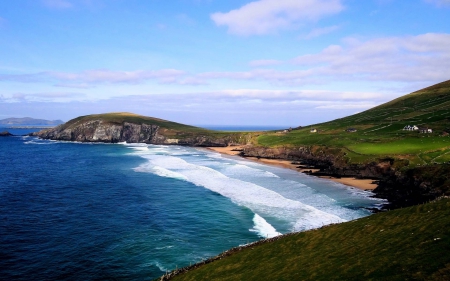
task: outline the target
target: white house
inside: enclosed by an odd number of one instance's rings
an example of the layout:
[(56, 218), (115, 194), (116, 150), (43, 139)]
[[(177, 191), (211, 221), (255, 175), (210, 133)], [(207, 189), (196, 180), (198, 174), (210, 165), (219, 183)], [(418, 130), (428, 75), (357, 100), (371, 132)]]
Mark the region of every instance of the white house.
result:
[(309, 131), (312, 133), (316, 133), (317, 131), (317, 129), (313, 128)]
[(404, 127), (403, 130), (410, 131), (415, 131), (420, 130), (418, 129), (420, 128), (415, 125), (414, 125), (410, 126), (412, 125), (408, 125)]

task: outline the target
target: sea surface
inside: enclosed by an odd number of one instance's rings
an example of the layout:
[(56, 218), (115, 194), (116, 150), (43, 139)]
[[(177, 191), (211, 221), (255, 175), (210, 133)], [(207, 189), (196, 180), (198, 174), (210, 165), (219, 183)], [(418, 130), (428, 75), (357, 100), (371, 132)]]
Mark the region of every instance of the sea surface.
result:
[[(188, 265), (216, 255), (228, 249), (267, 237), (319, 227), (323, 225), (356, 219), (371, 214), (365, 209), (378, 206), (384, 202), (370, 197), (371, 193), (285, 169), (260, 164), (237, 157), (226, 156), (204, 149), (175, 146), (162, 146), (135, 144), (85, 144), (42, 140), (32, 137), (0, 137), (0, 280), (152, 280), (170, 270)], [(7, 129), (15, 135), (24, 134), (34, 130)]]

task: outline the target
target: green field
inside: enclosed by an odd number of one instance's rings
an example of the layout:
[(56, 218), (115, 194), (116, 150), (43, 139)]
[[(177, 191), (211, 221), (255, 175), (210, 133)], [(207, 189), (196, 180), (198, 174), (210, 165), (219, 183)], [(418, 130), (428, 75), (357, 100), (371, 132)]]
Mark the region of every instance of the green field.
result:
[[(286, 146), (290, 147), (309, 146), (322, 146), (339, 148), (348, 155), (347, 160), (349, 164), (375, 161), (380, 157), (393, 157), (401, 159), (409, 159), (411, 164), (416, 165), (448, 162), (449, 158), (447, 153), (450, 148), (450, 136), (443, 136), (450, 131), (450, 80), (399, 98), (361, 113), (328, 122), (295, 129), (288, 133), (274, 132), (269, 132), (258, 137), (257, 144), (262, 146), (271, 147)], [(403, 128), (407, 125), (417, 125), (418, 127), (431, 128), (434, 132), (425, 134), (414, 131), (404, 131)], [(354, 128), (357, 132), (346, 132), (350, 128)], [(318, 131), (313, 133), (310, 129), (315, 129)]]
[(202, 266), (187, 273), (177, 276), (171, 280), (250, 280), (396, 280), (450, 280), (450, 199), (442, 199), (432, 203), (377, 214), (350, 222), (328, 226), (320, 229), (289, 235), (273, 242), (250, 247), (234, 253), (224, 258)]

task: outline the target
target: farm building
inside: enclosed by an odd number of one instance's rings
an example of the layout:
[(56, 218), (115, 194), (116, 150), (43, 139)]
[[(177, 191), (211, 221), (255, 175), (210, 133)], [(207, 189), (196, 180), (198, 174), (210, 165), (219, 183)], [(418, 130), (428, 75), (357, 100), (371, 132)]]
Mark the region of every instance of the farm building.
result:
[(312, 133), (316, 133), (317, 131), (317, 129), (313, 128), (309, 131)]
[(357, 129), (353, 128), (350, 128), (346, 129), (346, 132), (351, 132), (349, 133), (357, 132)]
[(410, 131), (415, 131), (420, 130), (418, 129), (420, 128), (415, 125), (414, 125), (410, 126), (412, 125), (408, 125), (404, 127), (403, 130)]
[(433, 132), (432, 129), (428, 128), (419, 128), (419, 132), (422, 133), (432, 133)]

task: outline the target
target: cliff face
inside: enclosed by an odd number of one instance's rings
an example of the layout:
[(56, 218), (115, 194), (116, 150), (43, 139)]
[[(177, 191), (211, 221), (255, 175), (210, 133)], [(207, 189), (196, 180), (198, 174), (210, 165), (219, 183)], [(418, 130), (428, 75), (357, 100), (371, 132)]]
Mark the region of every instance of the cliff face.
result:
[(392, 159), (379, 159), (379, 161), (365, 164), (349, 164), (343, 161), (343, 154), (338, 153), (333, 149), (310, 147), (282, 148), (247, 147), (242, 151), (241, 156), (248, 157), (256, 157), (274, 159), (284, 159), (294, 161), (304, 166), (312, 166), (321, 170), (316, 173), (312, 173), (312, 175), (320, 176), (324, 175), (336, 177), (345, 177), (368, 178), (373, 179), (378, 181), (378, 187), (373, 191), (376, 197), (386, 199), (390, 202), (383, 208), (392, 209), (410, 206), (427, 202), (443, 195), (448, 195), (450, 192), (450, 179), (448, 176), (450, 173), (450, 165), (440, 165), (416, 168), (407, 170), (406, 163)]
[(349, 165), (344, 159), (344, 154), (337, 149), (320, 147), (304, 146), (306, 147), (285, 148), (246, 147), (241, 154), (243, 157), (257, 157), (273, 159), (284, 159), (293, 161), (305, 166), (312, 166), (320, 169), (319, 175), (325, 175), (339, 177), (343, 176), (348, 177), (367, 178), (380, 179), (393, 174), (392, 163), (388, 160), (382, 160), (378, 162), (374, 162), (367, 164), (355, 165), (357, 164)]
[(173, 136), (173, 132), (166, 134), (169, 131), (157, 125), (145, 124), (139, 124), (127, 122), (120, 124), (103, 122), (103, 120), (90, 120), (68, 127), (63, 125), (53, 128), (34, 133), (32, 135), (45, 139), (68, 141), (89, 142), (118, 143), (118, 142), (157, 144), (173, 144), (195, 146), (227, 146), (230, 140), (226, 138), (214, 138), (210, 136), (206, 136), (195, 134), (185, 134), (181, 137)]

